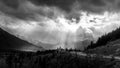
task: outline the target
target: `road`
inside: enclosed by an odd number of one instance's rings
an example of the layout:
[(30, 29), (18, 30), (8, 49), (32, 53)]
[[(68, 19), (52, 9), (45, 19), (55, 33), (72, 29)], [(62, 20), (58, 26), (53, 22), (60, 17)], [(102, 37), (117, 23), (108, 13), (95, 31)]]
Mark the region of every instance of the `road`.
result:
[[(99, 56), (97, 54), (88, 54), (81, 52), (70, 52), (73, 54), (79, 54), (77, 55), (88, 57), (86, 56), (94, 57)], [(109, 56), (105, 55), (99, 55), (101, 57), (104, 58), (108, 59), (112, 59), (119, 60), (120, 62), (120, 56), (116, 56), (108, 55)]]

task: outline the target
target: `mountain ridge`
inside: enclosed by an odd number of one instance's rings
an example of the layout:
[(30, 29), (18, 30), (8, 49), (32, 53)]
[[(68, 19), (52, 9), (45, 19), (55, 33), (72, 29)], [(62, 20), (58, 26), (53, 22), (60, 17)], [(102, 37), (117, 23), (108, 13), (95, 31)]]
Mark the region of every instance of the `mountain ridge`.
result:
[[(36, 50), (41, 50), (44, 48), (40, 47), (39, 47), (33, 44), (21, 39), (16, 36), (13, 35), (6, 31), (1, 28), (0, 29), (0, 42), (1, 40), (0, 45), (1, 43), (0, 49), (13, 49), (24, 50), (29, 51), (28, 47), (29, 48), (33, 49), (31, 48), (33, 48), (34, 52)], [(30, 51), (31, 51), (31, 50), (30, 49)]]

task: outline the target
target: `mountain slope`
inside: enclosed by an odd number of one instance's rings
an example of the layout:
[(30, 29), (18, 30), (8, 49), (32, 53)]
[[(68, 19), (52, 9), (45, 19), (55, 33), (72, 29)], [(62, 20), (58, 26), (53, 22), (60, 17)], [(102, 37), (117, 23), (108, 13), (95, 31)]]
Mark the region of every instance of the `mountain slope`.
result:
[(0, 49), (14, 49), (26, 51), (35, 51), (44, 49), (41, 47), (36, 46), (28, 42), (18, 38), (18, 37), (15, 36), (10, 34), (2, 29), (0, 27)]
[(103, 45), (103, 46), (92, 49), (87, 50), (86, 52), (89, 53), (99, 54), (108, 55), (113, 55), (120, 56), (120, 39), (113, 41), (108, 43), (107, 45)]
[(98, 39), (96, 43), (91, 42), (91, 43), (87, 48), (85, 52), (90, 53), (102, 54), (107, 55), (115, 55), (120, 56), (120, 27), (115, 30), (109, 33), (104, 35)]
[(111, 42), (115, 41), (119, 39), (120, 39), (120, 27), (118, 28), (115, 30), (114, 30), (111, 32), (102, 36), (98, 39), (96, 43), (91, 42), (91, 44), (86, 48), (89, 49), (95, 49), (93, 48), (104, 46)]

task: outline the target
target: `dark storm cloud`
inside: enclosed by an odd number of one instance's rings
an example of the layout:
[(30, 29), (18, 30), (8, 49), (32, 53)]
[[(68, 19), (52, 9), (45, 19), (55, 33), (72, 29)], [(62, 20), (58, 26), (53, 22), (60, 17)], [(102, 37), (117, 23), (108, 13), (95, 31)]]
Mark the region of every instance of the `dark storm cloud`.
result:
[(53, 12), (53, 8), (49, 8), (49, 10), (43, 10), (46, 8), (42, 6), (53, 7), (55, 7), (60, 10), (56, 11), (56, 12), (61, 11), (59, 12), (63, 11), (67, 13), (64, 13), (69, 16), (77, 15), (77, 16), (79, 15), (75, 13), (81, 10), (94, 13), (100, 13), (106, 11), (118, 11), (120, 8), (119, 9), (120, 3), (120, 1), (118, 0), (113, 0), (115, 1), (111, 0), (11, 0), (13, 1), (9, 0), (0, 0), (0, 11), (4, 13), (12, 16), (15, 17), (23, 19), (26, 19), (28, 17), (32, 19), (36, 18), (36, 15), (40, 14), (39, 15), (47, 16), (47, 17), (51, 16), (51, 17), (56, 15), (54, 11)]
[[(84, 8), (88, 9), (90, 6), (91, 5), (100, 7), (98, 6), (103, 6), (106, 4), (101, 0), (31, 0), (34, 4), (41, 5), (55, 6), (56, 6), (64, 10), (69, 11), (71, 10), (73, 5), (75, 4), (76, 6), (78, 4), (79, 5), (83, 8)], [(77, 4), (74, 3), (78, 2), (77, 3)], [(86, 7), (85, 8), (85, 6), (86, 6)]]
[[(36, 15), (34, 14), (43, 14), (44, 16), (44, 12), (40, 10), (37, 10), (41, 8), (36, 7), (38, 8), (36, 9), (33, 8), (37, 8), (30, 5), (32, 5), (32, 4), (28, 2), (30, 1), (24, 0), (11, 0), (13, 1), (9, 0), (0, 0), (0, 12), (1, 12), (11, 17), (16, 17), (20, 19), (25, 19), (29, 18), (32, 19), (36, 19)], [(37, 12), (38, 11), (40, 12)]]
[[(17, 17), (22, 18), (26, 16), (28, 15), (23, 11), (25, 10), (19, 10), (20, 3), (20, 0), (11, 0), (13, 1), (9, 0), (0, 0), (0, 10), (1, 12), (6, 14), (9, 15)], [(22, 2), (24, 0), (21, 1)]]
[(29, 0), (32, 1), (34, 4), (39, 5), (45, 5), (52, 6), (56, 6), (66, 11), (70, 11), (72, 4), (77, 0)]
[[(37, 5), (44, 5), (51, 6), (55, 6), (67, 12), (70, 12), (76, 9), (77, 10), (84, 10), (85, 11), (98, 13), (108, 10), (110, 9), (108, 8), (113, 8), (115, 8), (110, 6), (110, 7), (109, 6), (109, 4), (113, 6), (115, 6), (115, 2), (114, 4), (115, 0), (114, 1), (112, 0), (29, 0), (32, 2)], [(117, 7), (116, 9), (118, 9)]]
[(40, 16), (52, 17), (57, 16), (57, 12), (62, 12), (58, 9), (57, 8), (59, 7), (53, 6), (49, 7), (51, 6), (44, 6), (43, 4), (39, 5), (36, 5), (38, 4), (31, 2), (33, 1), (25, 0), (12, 0), (14, 1), (6, 0), (0, 0), (0, 11), (4, 13), (13, 17), (16, 17), (22, 19), (28, 19), (28, 18), (32, 19), (36, 19), (38, 15), (39, 16), (42, 15)]
[(18, 8), (19, 4), (19, 1), (17, 0), (11, 0), (13, 1), (9, 0), (0, 0), (1, 2), (5, 4), (5, 5), (15, 9)]
[(79, 5), (77, 9), (80, 9), (85, 11), (98, 13), (104, 11), (106, 5), (105, 2), (104, 2), (101, 0), (83, 0), (85, 1), (82, 0), (78, 0), (77, 4)]

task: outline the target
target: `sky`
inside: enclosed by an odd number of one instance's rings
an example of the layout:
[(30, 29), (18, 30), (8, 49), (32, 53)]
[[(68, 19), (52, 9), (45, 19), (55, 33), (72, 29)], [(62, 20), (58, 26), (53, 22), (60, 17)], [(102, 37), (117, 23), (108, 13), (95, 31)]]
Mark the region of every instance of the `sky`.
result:
[(98, 38), (99, 37), (105, 34), (114, 30), (120, 26), (120, 18), (119, 20), (120, 12), (120, 1), (118, 0), (11, 0), (13, 1), (7, 0), (0, 0), (0, 28), (1, 28), (10, 33), (14, 35), (19, 37), (21, 39), (31, 42), (37, 46), (41, 46), (46, 49), (53, 49), (61, 47), (64, 48), (73, 48), (84, 50), (91, 41), (93, 41), (95, 42)]

